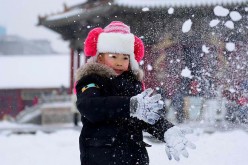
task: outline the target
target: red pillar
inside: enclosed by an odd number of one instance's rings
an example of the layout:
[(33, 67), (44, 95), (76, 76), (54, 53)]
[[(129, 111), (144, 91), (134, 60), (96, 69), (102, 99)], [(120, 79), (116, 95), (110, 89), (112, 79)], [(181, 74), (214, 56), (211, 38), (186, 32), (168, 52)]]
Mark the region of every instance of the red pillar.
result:
[(74, 50), (75, 49), (71, 48), (70, 55), (70, 87), (68, 93), (68, 94), (72, 94), (74, 85)]
[(79, 48), (77, 51), (78, 55), (77, 53), (77, 70), (80, 66), (80, 57), (81, 59), (80, 55), (81, 51)]

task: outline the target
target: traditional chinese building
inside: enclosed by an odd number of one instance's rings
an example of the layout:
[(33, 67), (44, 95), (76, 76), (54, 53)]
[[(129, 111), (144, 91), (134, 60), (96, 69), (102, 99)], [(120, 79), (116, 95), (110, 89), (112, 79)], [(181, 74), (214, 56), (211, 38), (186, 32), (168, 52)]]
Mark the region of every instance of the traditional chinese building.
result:
[[(230, 64), (228, 60), (234, 52), (226, 45), (229, 43), (237, 43), (235, 49), (236, 53), (243, 49), (247, 50), (243, 45), (247, 45), (248, 29), (247, 31), (248, 23), (247, 19), (248, 11), (247, 0), (190, 0), (184, 1), (162, 0), (156, 0), (152, 1), (146, 0), (88, 0), (80, 4), (69, 7), (65, 5), (63, 11), (54, 15), (44, 16), (39, 16), (39, 21), (38, 25), (46, 27), (60, 34), (64, 40), (70, 41), (71, 56), (71, 68), (70, 72), (71, 78), (70, 88), (73, 89), (74, 71), (81, 64), (80, 59), (84, 59), (82, 50), (84, 40), (91, 29), (99, 26), (104, 27), (112, 21), (117, 20), (122, 21), (130, 26), (133, 33), (141, 38), (145, 44), (146, 54), (142, 66), (145, 71), (147, 86), (156, 87), (160, 87), (169, 99), (174, 93), (180, 89), (184, 89), (188, 95), (197, 95), (199, 94), (211, 96), (211, 88), (215, 88), (219, 84), (227, 84), (223, 80), (227, 75), (231, 78), (226, 69)], [(236, 80), (231, 79), (228, 84), (234, 85)], [(242, 73), (246, 71), (248, 65), (244, 65)], [(183, 71), (190, 73), (182, 75)], [(246, 76), (242, 75), (239, 78)], [(75, 68), (75, 62), (77, 67)]]
[[(26, 108), (36, 105), (43, 102), (44, 98), (48, 96), (53, 96), (62, 95), (68, 91), (69, 83), (69, 58), (67, 55), (57, 54), (47, 54), (45, 55), (18, 55), (14, 56), (8, 55), (4, 55), (0, 56), (0, 73), (1, 77), (0, 84), (0, 120), (6, 116), (16, 117), (18, 114)], [(56, 61), (57, 65), (53, 62)], [(66, 76), (60, 76), (62, 75), (68, 75)]]

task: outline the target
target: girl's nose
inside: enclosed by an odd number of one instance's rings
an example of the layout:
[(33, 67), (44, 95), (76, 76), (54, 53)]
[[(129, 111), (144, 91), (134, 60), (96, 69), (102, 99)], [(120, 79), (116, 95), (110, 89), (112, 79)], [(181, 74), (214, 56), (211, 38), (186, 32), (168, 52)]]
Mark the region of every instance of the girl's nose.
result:
[(121, 62), (116, 62), (116, 66), (122, 66)]

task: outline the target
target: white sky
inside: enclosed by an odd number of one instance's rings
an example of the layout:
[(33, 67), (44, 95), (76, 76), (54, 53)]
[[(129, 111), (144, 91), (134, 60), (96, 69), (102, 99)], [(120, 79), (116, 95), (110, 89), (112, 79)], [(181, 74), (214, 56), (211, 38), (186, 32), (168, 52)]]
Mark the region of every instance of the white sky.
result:
[(63, 11), (63, 3), (65, 3), (69, 6), (77, 4), (86, 0), (33, 0), (35, 1), (29, 0), (0, 0), (0, 25), (6, 28), (8, 35), (18, 35), (27, 39), (46, 39), (50, 41), (54, 49), (59, 52), (69, 52), (69, 43), (64, 41), (59, 34), (52, 31), (42, 26), (36, 26), (38, 22), (38, 15), (44, 16), (44, 15)]

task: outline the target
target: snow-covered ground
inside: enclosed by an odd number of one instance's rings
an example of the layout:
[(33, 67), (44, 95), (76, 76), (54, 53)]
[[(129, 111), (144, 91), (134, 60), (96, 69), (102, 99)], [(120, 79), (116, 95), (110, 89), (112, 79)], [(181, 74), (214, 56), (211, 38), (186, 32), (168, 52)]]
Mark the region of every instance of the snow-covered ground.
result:
[[(8, 127), (8, 128), (12, 128), (16, 125), (5, 122), (0, 122), (0, 154), (1, 165), (73, 165), (80, 165), (78, 140), (79, 130), (73, 129), (68, 129), (61, 130), (51, 133), (46, 133), (39, 131), (34, 134), (14, 134), (6, 130), (1, 132), (1, 129)], [(206, 133), (200, 128), (195, 129), (193, 134), (186, 136), (197, 145), (196, 150), (189, 150), (190, 158), (181, 158), (180, 163), (174, 160), (170, 161), (168, 160), (164, 150), (164, 145), (161, 143), (156, 143), (152, 142), (148, 139), (144, 139), (153, 146), (148, 148), (147, 147), (150, 158), (150, 165), (166, 165), (164, 164), (173, 165), (215, 165), (213, 164), (222, 165), (246, 165), (248, 161), (248, 132), (240, 129), (222, 132)]]

